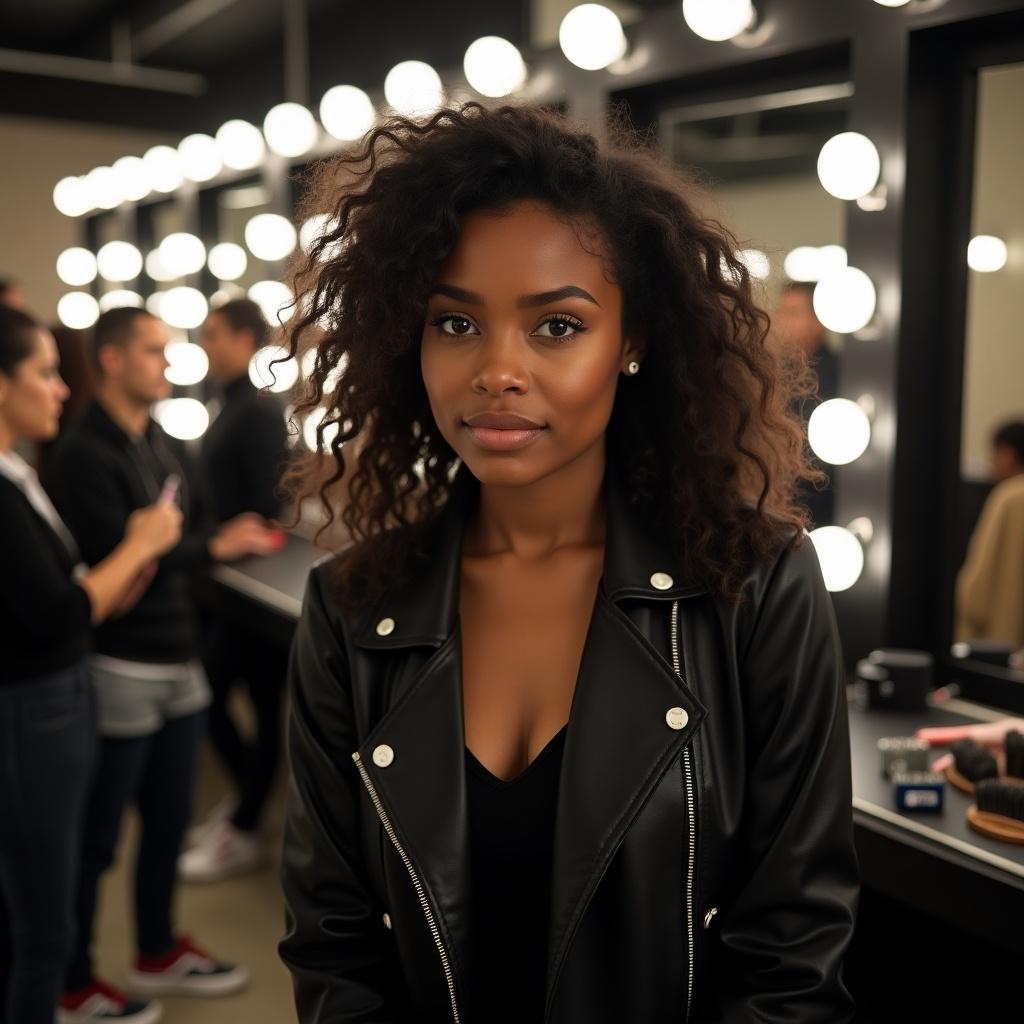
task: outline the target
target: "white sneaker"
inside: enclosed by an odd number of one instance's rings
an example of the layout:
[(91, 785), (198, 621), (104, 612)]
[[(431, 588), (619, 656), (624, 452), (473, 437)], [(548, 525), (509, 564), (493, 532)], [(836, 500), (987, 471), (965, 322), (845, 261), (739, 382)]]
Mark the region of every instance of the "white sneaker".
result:
[(238, 991), (249, 984), (249, 973), (247, 968), (218, 960), (192, 942), (189, 937), (183, 935), (169, 953), (157, 959), (137, 957), (134, 967), (127, 972), (127, 986), (134, 993), (146, 995), (165, 994), (207, 996), (224, 996)]
[(191, 847), (202, 842), (204, 837), (212, 828), (233, 817), (238, 805), (236, 799), (228, 795), (218, 802), (208, 813), (202, 823), (189, 829), (186, 838), (186, 846)]
[(198, 845), (180, 855), (178, 863), (179, 878), (187, 882), (212, 882), (246, 873), (260, 866), (264, 859), (263, 845), (258, 837), (238, 830), (228, 821), (224, 821), (206, 831)]

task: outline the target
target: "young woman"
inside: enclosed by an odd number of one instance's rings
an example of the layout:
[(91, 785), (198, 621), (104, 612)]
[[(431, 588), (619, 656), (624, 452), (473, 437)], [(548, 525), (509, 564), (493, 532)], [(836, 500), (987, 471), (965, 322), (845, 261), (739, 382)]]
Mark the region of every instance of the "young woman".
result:
[(0, 560), (0, 971), (0, 1021), (21, 1024), (53, 1024), (71, 937), (72, 888), (78, 865), (81, 817), (95, 749), (93, 694), (85, 666), (92, 625), (129, 608), (147, 584), (153, 561), (178, 541), (182, 514), (172, 502), (140, 510), (130, 520), (124, 541), (104, 560), (90, 569), (82, 567), (74, 540), (39, 483), (35, 470), (14, 450), (18, 442), (44, 442), (56, 436), (61, 409), (69, 392), (59, 373), (57, 349), (52, 335), (22, 311), (0, 307)]
[(312, 570), (290, 662), (290, 785), (282, 875), (289, 923), (279, 951), (293, 974), (300, 1022), (478, 1022), (843, 1022), (853, 1013), (841, 966), (854, 924), (860, 880), (853, 842), (848, 728), (837, 625), (794, 486), (808, 475), (799, 423), (786, 412), (793, 394), (807, 388), (807, 368), (779, 362), (732, 235), (699, 210), (697, 192), (618, 124), (604, 143), (553, 113), (516, 103), (490, 108), (471, 102), (419, 122), (392, 117), (324, 170), (312, 202), (334, 219), (298, 275), (293, 352), (308, 329), (323, 329), (307, 405), (327, 408), (318, 436), (337, 465), (319, 490), (329, 518), (343, 473), (351, 495), (341, 514), (354, 543)]

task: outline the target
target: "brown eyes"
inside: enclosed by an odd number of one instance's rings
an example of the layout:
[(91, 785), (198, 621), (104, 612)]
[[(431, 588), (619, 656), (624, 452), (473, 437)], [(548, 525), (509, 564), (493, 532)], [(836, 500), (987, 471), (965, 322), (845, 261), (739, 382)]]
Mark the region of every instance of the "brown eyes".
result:
[[(553, 325), (558, 325), (562, 333), (550, 333), (540, 335), (554, 341), (567, 341), (572, 339), (576, 334), (585, 332), (587, 328), (578, 318), (565, 314), (556, 314), (548, 317), (538, 325), (538, 330)], [(430, 326), (439, 327), (449, 322), (453, 325), (465, 325), (470, 328), (474, 326), (468, 318), (455, 314), (445, 314), (430, 321)], [(442, 328), (441, 333), (451, 337), (463, 337), (472, 335), (473, 330), (447, 330)]]

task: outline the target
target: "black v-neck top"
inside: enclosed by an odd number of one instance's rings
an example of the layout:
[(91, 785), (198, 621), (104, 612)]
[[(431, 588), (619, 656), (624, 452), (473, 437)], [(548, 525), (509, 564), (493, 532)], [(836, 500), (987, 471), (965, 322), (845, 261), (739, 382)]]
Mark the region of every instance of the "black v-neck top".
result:
[(520, 775), (504, 781), (493, 774), (465, 747), (474, 945), (478, 965), (477, 988), (490, 1024), (540, 1024), (543, 1017), (554, 827), (562, 750), (567, 729), (566, 723)]

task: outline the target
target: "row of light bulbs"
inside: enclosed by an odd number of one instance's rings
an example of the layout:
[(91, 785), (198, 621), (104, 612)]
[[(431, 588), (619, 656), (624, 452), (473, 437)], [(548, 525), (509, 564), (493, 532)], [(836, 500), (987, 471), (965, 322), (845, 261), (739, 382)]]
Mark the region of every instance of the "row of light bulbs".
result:
[[(112, 209), (125, 202), (137, 202), (152, 193), (172, 193), (187, 180), (201, 184), (214, 178), (225, 168), (242, 171), (258, 167), (268, 150), (291, 159), (313, 150), (320, 138), (320, 125), (333, 138), (344, 143), (362, 137), (377, 117), (372, 100), (364, 90), (345, 84), (330, 88), (319, 101), (319, 126), (311, 111), (299, 103), (283, 102), (268, 110), (261, 129), (244, 119), (230, 119), (212, 136), (200, 133), (190, 134), (175, 147), (164, 145), (153, 146), (142, 157), (126, 156), (81, 176), (65, 176), (54, 187), (53, 200), (57, 210), (69, 216), (80, 216), (94, 209)], [(559, 44), (566, 58), (581, 69), (596, 70), (607, 67), (627, 55), (628, 42), (618, 15), (600, 3), (583, 3), (568, 11), (559, 26)], [(516, 45), (496, 35), (476, 39), (465, 51), (462, 68), (471, 87), (484, 96), (496, 98), (509, 95), (524, 86), (529, 71)], [(426, 62), (408, 59), (391, 68), (384, 80), (384, 96), (393, 109), (411, 117), (430, 112), (443, 104), (445, 91), (439, 73)], [(682, 0), (682, 14), (691, 31), (708, 40), (724, 41), (747, 31), (756, 23), (757, 13), (752, 0)], [(843, 143), (836, 143), (835, 156), (841, 161)]]

